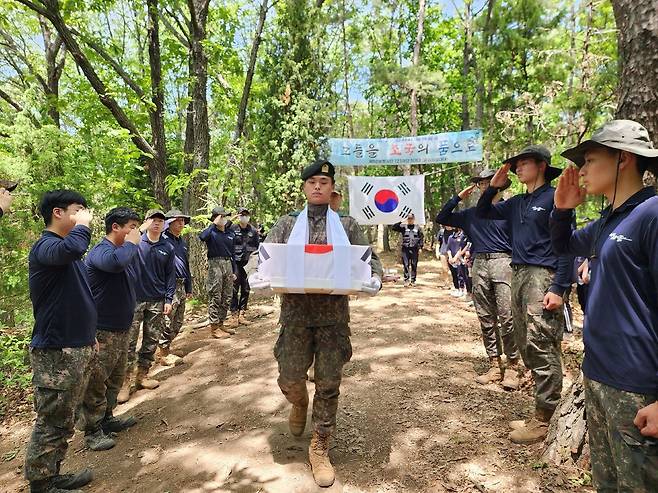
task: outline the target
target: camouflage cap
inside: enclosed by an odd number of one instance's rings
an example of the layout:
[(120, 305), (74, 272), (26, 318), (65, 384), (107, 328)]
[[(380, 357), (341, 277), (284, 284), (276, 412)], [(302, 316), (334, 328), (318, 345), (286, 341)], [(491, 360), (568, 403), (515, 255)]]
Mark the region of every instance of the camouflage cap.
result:
[(561, 155), (581, 167), (585, 164), (585, 153), (593, 148), (603, 146), (608, 148), (626, 151), (649, 159), (650, 163), (648, 167), (650, 171), (658, 176), (658, 153), (649, 137), (647, 129), (639, 123), (631, 120), (612, 120), (594, 132), (590, 138), (576, 146), (565, 151)]
[(505, 160), (503, 164), (511, 164), (510, 170), (516, 174), (516, 166), (518, 161), (523, 158), (530, 157), (546, 162), (547, 166), (545, 172), (545, 179), (550, 182), (561, 174), (562, 170), (559, 168), (551, 166), (552, 155), (550, 151), (545, 147), (541, 145), (529, 145), (523, 149), (520, 153)]
[(8, 191), (11, 192), (18, 186), (18, 182), (9, 180), (0, 179), (0, 188), (3, 188)]
[(146, 214), (145, 219), (150, 219), (155, 217), (159, 217), (162, 219), (166, 219), (165, 213), (162, 210), (158, 209), (149, 209)]
[(169, 220), (170, 219), (175, 219), (180, 218), (184, 219), (185, 224), (189, 223), (191, 219), (191, 216), (183, 214), (180, 210), (176, 209), (171, 209), (166, 213), (165, 218)]

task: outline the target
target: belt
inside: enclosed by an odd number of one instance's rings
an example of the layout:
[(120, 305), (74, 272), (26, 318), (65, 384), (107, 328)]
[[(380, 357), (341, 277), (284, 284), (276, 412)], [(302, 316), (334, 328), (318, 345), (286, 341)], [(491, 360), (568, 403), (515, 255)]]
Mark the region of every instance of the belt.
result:
[(511, 258), (511, 254), (510, 253), (502, 252), (498, 252), (494, 253), (477, 253), (474, 258), (481, 258), (486, 260), (490, 259), (505, 258)]

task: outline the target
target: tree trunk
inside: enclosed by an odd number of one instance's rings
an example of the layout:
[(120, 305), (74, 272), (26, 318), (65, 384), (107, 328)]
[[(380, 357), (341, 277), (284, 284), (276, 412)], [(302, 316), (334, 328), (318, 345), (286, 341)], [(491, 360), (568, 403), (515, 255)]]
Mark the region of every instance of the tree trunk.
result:
[(44, 90), (46, 98), (47, 110), (49, 116), (57, 127), (60, 128), (59, 95), (59, 82), (62, 75), (66, 57), (66, 48), (63, 42), (62, 37), (53, 33), (50, 25), (43, 16), (39, 16), (39, 21), (41, 28), (44, 44), (44, 51), (46, 66), (46, 78)]
[(582, 371), (571, 388), (561, 401), (551, 421), (546, 441), (546, 446), (542, 454), (543, 461), (557, 465), (573, 465), (585, 470), (588, 466), (590, 455), (587, 440), (587, 426), (585, 416), (585, 403)]
[[(188, 0), (188, 6), (190, 13), (190, 61), (192, 88), (192, 161), (192, 178), (190, 184), (187, 205), (190, 215), (200, 215), (207, 212), (207, 193), (206, 182), (207, 176), (198, 170), (207, 170), (209, 165), (210, 145), (210, 139), (207, 96), (208, 60), (204, 47), (209, 5), (209, 0)], [(190, 251), (190, 266), (194, 281), (194, 289), (196, 294), (205, 294), (205, 290), (208, 268), (205, 248), (195, 234), (189, 239)], [(190, 119), (188, 114), (187, 124), (189, 125)], [(186, 127), (186, 136), (190, 132)]]
[(461, 129), (464, 130), (470, 129), (471, 125), (470, 120), (470, 109), (469, 86), (468, 82), (472, 60), (472, 6), (471, 1), (465, 1), (464, 26), (464, 44), (462, 56), (463, 60), (462, 65), (462, 80), (464, 84), (461, 101), (461, 114), (462, 124)]
[(148, 28), (148, 46), (151, 88), (151, 100), (153, 104), (153, 108), (149, 113), (151, 127), (152, 143), (155, 152), (151, 158), (147, 160), (149, 172), (156, 200), (164, 209), (169, 209), (171, 204), (165, 189), (165, 179), (167, 175), (167, 161), (166, 138), (164, 120), (164, 94), (159, 36), (159, 29), (158, 0), (147, 0)]
[(353, 119), (350, 101), (349, 86), (349, 66), (350, 56), (348, 47), (345, 22), (346, 16), (345, 0), (342, 0), (342, 7), (341, 28), (343, 51), (343, 70), (345, 102), (345, 113), (348, 131), (348, 138), (354, 138), (354, 130)]
[(658, 140), (658, 78), (656, 74), (658, 70), (658, 11), (655, 0), (613, 0), (612, 3), (618, 31), (619, 89), (619, 97), (616, 118), (636, 120), (646, 127), (654, 143)]
[[(476, 104), (475, 127), (478, 128), (482, 128), (484, 119), (485, 94), (485, 76), (486, 72), (484, 67), (480, 66), (476, 86)], [(487, 6), (487, 13), (485, 23), (482, 34), (482, 47), (479, 59), (482, 59), (485, 55), (488, 56), (489, 45), (491, 37), (491, 21), (493, 9), (495, 4), (495, 0), (489, 0)]]

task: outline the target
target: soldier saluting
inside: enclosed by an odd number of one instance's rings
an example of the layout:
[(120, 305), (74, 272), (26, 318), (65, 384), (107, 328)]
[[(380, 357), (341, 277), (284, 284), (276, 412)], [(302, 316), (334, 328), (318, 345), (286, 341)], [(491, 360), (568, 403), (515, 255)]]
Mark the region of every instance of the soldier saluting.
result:
[[(313, 431), (308, 454), (314, 478), (318, 485), (326, 487), (332, 485), (335, 479), (334, 470), (329, 458), (329, 441), (335, 430), (337, 406), (343, 367), (351, 358), (352, 350), (350, 340), (348, 295), (308, 294), (282, 294), (281, 299), (280, 334), (273, 351), (279, 368), (278, 384), (292, 406), (289, 420), (290, 432), (299, 437), (305, 429), (309, 399), (306, 384), (306, 372), (315, 358), (315, 393), (313, 401), (312, 421)], [(267, 236), (267, 243), (287, 243), (298, 217), (306, 215), (308, 220), (308, 244), (327, 244), (327, 229), (331, 211), (329, 205), (334, 187), (334, 166), (326, 160), (318, 160), (303, 170), (301, 176), (307, 201), (306, 209), (300, 215), (292, 214), (281, 217)], [(369, 245), (354, 218), (342, 215), (339, 219), (351, 245)], [(381, 287), (382, 266), (374, 251), (371, 260), (372, 276), (371, 281), (363, 285), (363, 291), (374, 296)], [(251, 279), (252, 288), (266, 288), (270, 284), (256, 273)]]

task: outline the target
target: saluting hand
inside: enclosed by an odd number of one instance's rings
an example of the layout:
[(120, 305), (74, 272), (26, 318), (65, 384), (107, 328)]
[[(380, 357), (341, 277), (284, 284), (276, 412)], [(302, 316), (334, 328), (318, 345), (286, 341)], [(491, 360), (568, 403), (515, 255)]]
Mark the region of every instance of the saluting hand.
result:
[(140, 233), (138, 228), (135, 228), (130, 230), (130, 231), (126, 236), (125, 240), (136, 245), (139, 245), (141, 238)]
[(148, 230), (153, 222), (153, 219), (151, 218), (147, 219), (143, 222), (143, 224), (137, 229), (141, 232), (144, 232)]
[(88, 227), (93, 219), (93, 213), (88, 209), (80, 209), (70, 217), (75, 221), (76, 225), (83, 225)]
[(559, 209), (574, 209), (585, 201), (586, 193), (586, 189), (580, 186), (579, 179), (579, 170), (571, 165), (570, 167), (564, 170), (559, 179), (557, 188), (555, 192), (554, 199), (555, 207)]
[(13, 198), (12, 194), (4, 188), (0, 188), (0, 208), (4, 212), (8, 212), (10, 208)]
[(502, 188), (507, 184), (508, 176), (511, 167), (511, 163), (506, 163), (500, 168), (499, 168), (490, 182), (490, 186), (496, 188)]
[(466, 198), (470, 196), (477, 186), (476, 184), (472, 184), (466, 188), (461, 191), (458, 195), (458, 196), (461, 200), (465, 200)]

